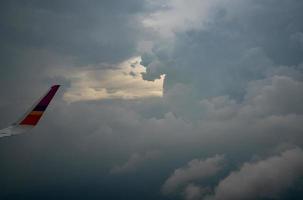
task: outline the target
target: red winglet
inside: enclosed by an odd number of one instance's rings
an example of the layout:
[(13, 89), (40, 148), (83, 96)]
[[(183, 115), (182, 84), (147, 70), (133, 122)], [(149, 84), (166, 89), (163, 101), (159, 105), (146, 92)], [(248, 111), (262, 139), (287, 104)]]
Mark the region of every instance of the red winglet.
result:
[(44, 112), (55, 95), (60, 86), (61, 85), (53, 85), (47, 93), (47, 94), (42, 97), (42, 98), (26, 116), (27, 117), (23, 118), (19, 124), (20, 125), (25, 125), (34, 126), (38, 123)]

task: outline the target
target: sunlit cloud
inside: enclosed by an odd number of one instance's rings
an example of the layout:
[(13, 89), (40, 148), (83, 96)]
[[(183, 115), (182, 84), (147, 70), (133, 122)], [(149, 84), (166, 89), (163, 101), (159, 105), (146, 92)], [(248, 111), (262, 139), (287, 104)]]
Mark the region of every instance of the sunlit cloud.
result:
[(163, 93), (163, 82), (166, 75), (161, 75), (160, 79), (152, 81), (143, 80), (142, 73), (146, 72), (145, 67), (140, 64), (141, 60), (140, 56), (135, 58), (132, 58), (123, 62), (115, 69), (79, 69), (72, 72), (64, 73), (64, 78), (70, 81), (71, 85), (67, 90), (63, 98), (68, 102), (72, 102), (90, 100), (113, 99), (132, 99), (152, 97), (162, 97)]

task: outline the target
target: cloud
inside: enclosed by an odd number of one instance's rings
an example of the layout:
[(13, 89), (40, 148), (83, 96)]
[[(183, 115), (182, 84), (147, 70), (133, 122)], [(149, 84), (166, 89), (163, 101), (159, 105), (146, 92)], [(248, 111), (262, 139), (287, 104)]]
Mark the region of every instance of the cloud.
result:
[(116, 63), (121, 61), (130, 57), (135, 50), (137, 41), (140, 36), (140, 22), (137, 17), (143, 10), (144, 2), (136, 0), (131, 0), (127, 2), (119, 0), (102, 2), (94, 0), (89, 3), (84, 3), (78, 0), (69, 3), (68, 1), (54, 1), (51, 3), (43, 3), (33, 0), (24, 3), (20, 1), (4, 2), (1, 3), (1, 17), (2, 31), (1, 40), (5, 48), (9, 46), (8, 50), (21, 48), (30, 49), (46, 49), (51, 52), (58, 54), (65, 57), (71, 57), (75, 63), (82, 64), (94, 64), (102, 62)]
[(180, 168), (176, 169), (172, 175), (166, 180), (162, 188), (163, 193), (168, 194), (176, 192), (179, 188), (191, 182), (203, 179), (203, 178), (207, 178), (212, 176), (219, 172), (222, 168), (224, 163), (224, 157), (220, 155), (216, 155), (216, 156), (202, 160), (195, 159), (190, 161), (185, 168)]
[(302, 114), (303, 112), (302, 107), (299, 103), (303, 101), (303, 94), (302, 90), (303, 88), (303, 84), (302, 80), (295, 80), (294, 78), (287, 76), (273, 76), (262, 80), (254, 81), (250, 83), (245, 97), (247, 106), (244, 106), (240, 112), (248, 112), (252, 109), (255, 115), (279, 115), (277, 114), (283, 115), (293, 113)]
[[(288, 4), (282, 1), (278, 3), (251, 0), (247, 1), (215, 1), (215, 3), (207, 3), (207, 1), (198, 1), (202, 4), (210, 4), (210, 14), (205, 18), (209, 19), (207, 25), (202, 29), (190, 27), (185, 30), (175, 31), (174, 34), (175, 39), (169, 42), (155, 41), (151, 52), (142, 57), (143, 61), (143, 65), (147, 67), (147, 72), (144, 77), (149, 81), (163, 73), (167, 74), (165, 82), (165, 90), (170, 90), (176, 84), (185, 83), (195, 89), (193, 91), (197, 98), (224, 95), (230, 95), (240, 100), (242, 99), (245, 93), (245, 89), (249, 81), (265, 78), (267, 72), (277, 67), (284, 65), (291, 67), (296, 66), (303, 62), (302, 57), (298, 55), (303, 49), (296, 44), (292, 38), (297, 38), (299, 30), (303, 28), (298, 20), (302, 14), (298, 9), (303, 6), (301, 2), (294, 1)], [(183, 7), (189, 7), (193, 5), (196, 9), (203, 10), (203, 6), (192, 4)], [(168, 6), (168, 8), (163, 10), (164, 13), (170, 13), (174, 6)], [(183, 23), (182, 20), (178, 20), (179, 14), (172, 14), (178, 22)], [(292, 11), (291, 13), (285, 13), (285, 9), (281, 9), (282, 7)], [(200, 17), (196, 17), (199, 22), (203, 21), (204, 17), (199, 21)], [(277, 33), (273, 38), (272, 31)], [(286, 30), (282, 27), (290, 27)], [(277, 21), (277, 18), (282, 19)]]
[(184, 198), (187, 200), (198, 200), (202, 199), (202, 198), (205, 194), (209, 193), (209, 190), (201, 187), (197, 185), (191, 184), (189, 184), (189, 186), (188, 184), (184, 190)]
[(147, 27), (158, 33), (162, 37), (168, 38), (173, 37), (175, 33), (182, 32), (190, 30), (200, 30), (206, 27), (209, 22), (212, 21), (215, 16), (219, 14), (218, 5), (225, 6), (227, 4), (231, 4), (237, 1), (215, 0), (211, 1), (203, 0), (191, 0), (187, 1), (177, 0), (170, 0), (166, 1), (160, 1), (156, 2), (152, 1), (148, 1), (149, 6), (158, 8), (143, 18), (143, 24)]
[[(64, 78), (70, 81), (70, 86), (64, 95), (64, 99), (69, 102), (91, 100), (114, 99), (132, 99), (152, 97), (162, 97), (163, 93), (163, 83), (165, 75), (161, 75), (160, 79), (149, 81), (143, 80), (142, 75), (145, 71), (145, 68), (139, 64), (141, 59), (139, 58), (134, 58), (126, 61), (122, 63), (115, 69), (91, 69), (85, 70), (86, 69), (75, 70), (74, 74), (69, 71), (63, 72), (63, 75), (65, 72)], [(60, 74), (62, 74), (59, 69)]]
[(121, 174), (133, 172), (137, 170), (144, 162), (152, 160), (159, 156), (159, 152), (157, 151), (150, 151), (143, 154), (139, 154), (137, 153), (132, 154), (127, 162), (119, 166), (117, 166), (113, 167), (110, 171), (111, 174)]
[(251, 199), (268, 198), (277, 198), (283, 192), (289, 188), (294, 184), (296, 180), (303, 176), (303, 151), (299, 148), (288, 150), (279, 155), (267, 158), (267, 159), (252, 163), (245, 163), (239, 170), (233, 172), (219, 183), (215, 190), (215, 193), (213, 197), (206, 198), (206, 199), (223, 200)]
[[(292, 114), (301, 115), (303, 110), (301, 104), (303, 96), (303, 83), (301, 78), (301, 80), (291, 76), (272, 75), (263, 79), (252, 81), (248, 83), (243, 101), (239, 102), (228, 96), (219, 96), (211, 98), (206, 98), (200, 101), (198, 106), (205, 111), (206, 111), (205, 116), (210, 119), (217, 120), (227, 120), (233, 118), (243, 118), (245, 117), (253, 119), (257, 119), (269, 116), (286, 116)], [(301, 74), (301, 71), (296, 71), (297, 76)]]
[[(63, 87), (39, 125), (29, 134), (0, 141), (2, 163), (0, 173), (3, 192), (0, 198), (9, 199), (21, 195), (28, 199), (39, 194), (46, 200), (48, 194), (59, 191), (58, 198), (121, 199), (127, 193), (131, 199), (166, 199), (159, 194), (159, 190), (174, 168), (187, 172), (191, 166), (180, 168), (180, 164), (195, 158), (224, 154), (226, 162), (236, 167), (257, 155), (263, 155), (282, 143), (303, 147), (302, 84), (303, 80), (302, 65), (303, 61), (302, 34), (302, 1), (292, 0), (262, 1), (258, 0), (170, 1), (114, 0), (85, 2), (76, 0), (72, 2), (57, 0), (47, 3), (34, 0), (24, 1), (13, 0), (0, 2), (1, 44), (0, 51), (1, 55), (0, 80), (2, 86), (0, 104), (1, 116), (0, 125), (4, 127), (14, 121), (35, 98), (40, 96), (52, 83), (61, 83)], [(188, 198), (200, 198), (211, 192), (208, 188), (223, 174), (219, 173), (214, 177), (201, 177), (201, 181), (193, 178), (175, 179), (176, 185), (171, 187), (173, 192)], [(155, 149), (163, 152), (163, 159), (159, 162), (149, 162), (145, 155), (146, 149)], [(127, 176), (113, 176), (107, 172), (115, 166), (126, 173), (144, 168), (146, 163), (151, 164), (148, 169)], [(138, 63), (132, 68), (131, 60), (136, 56), (141, 56), (141, 67)], [(301, 182), (296, 182), (297, 187), (301, 187)], [(166, 73), (165, 79), (160, 77)], [(298, 189), (299, 196), (303, 193)], [(124, 164), (121, 158), (126, 158)]]
[(244, 143), (249, 138), (250, 142), (259, 141), (259, 145), (263, 142), (265, 149), (280, 142), (288, 142), (301, 145), (300, 125), (302, 118), (302, 109), (301, 102), (303, 88), (302, 81), (288, 76), (274, 76), (276, 75), (257, 81), (251, 81), (247, 87), (244, 100), (240, 102), (227, 96), (220, 96), (212, 98), (203, 99), (199, 104), (202, 114), (199, 116), (204, 120), (201, 120), (200, 128), (205, 134), (209, 131), (209, 135), (216, 135), (216, 137), (226, 137), (227, 141), (231, 137), (238, 140), (242, 139)]

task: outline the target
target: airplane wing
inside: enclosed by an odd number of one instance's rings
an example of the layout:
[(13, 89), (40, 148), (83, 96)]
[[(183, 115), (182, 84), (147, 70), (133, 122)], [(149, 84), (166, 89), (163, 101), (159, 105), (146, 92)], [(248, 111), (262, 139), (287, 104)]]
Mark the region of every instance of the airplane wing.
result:
[(4, 129), (0, 130), (0, 137), (2, 137), (14, 135), (18, 134), (23, 133), (31, 129), (37, 125), (43, 114), (51, 101), (55, 95), (60, 86), (61, 85), (53, 85), (49, 90), (38, 102), (33, 105), (29, 111), (25, 113), (23, 117), (15, 123), (8, 127)]

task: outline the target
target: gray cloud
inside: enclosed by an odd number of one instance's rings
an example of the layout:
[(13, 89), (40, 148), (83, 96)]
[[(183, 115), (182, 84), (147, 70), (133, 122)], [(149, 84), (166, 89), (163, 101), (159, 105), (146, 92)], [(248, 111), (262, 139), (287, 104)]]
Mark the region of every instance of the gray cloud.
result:
[(292, 113), (302, 114), (302, 108), (299, 103), (302, 102), (303, 98), (302, 87), (303, 89), (303, 82), (299, 81), (287, 76), (274, 76), (267, 79), (253, 82), (249, 84), (249, 93), (246, 94), (246, 98), (249, 99), (249, 106), (243, 108), (243, 112), (251, 112), (248, 110), (253, 109), (256, 115), (261, 115), (270, 115), (286, 115)]
[[(180, 168), (175, 170), (173, 174), (166, 180), (162, 188), (162, 191), (167, 194), (176, 192), (179, 188), (191, 182), (205, 178), (213, 176), (221, 170), (223, 166), (224, 162), (224, 157), (219, 155), (216, 155), (216, 156), (202, 160), (195, 159), (190, 161), (185, 168)], [(189, 187), (188, 190), (192, 190)]]
[(200, 186), (192, 184), (189, 184), (184, 190), (184, 198), (187, 200), (197, 200), (202, 199), (202, 198), (205, 194), (209, 193), (209, 190), (204, 188), (201, 188)]
[(206, 199), (214, 199), (218, 200), (222, 199), (227, 200), (231, 199), (235, 200), (240, 199), (248, 199), (271, 198), (278, 198), (281, 193), (293, 185), (303, 174), (303, 151), (299, 148), (295, 148), (297, 149), (288, 150), (277, 156), (270, 157), (264, 160), (259, 161), (254, 163), (246, 163), (242, 166), (240, 170), (232, 172), (229, 176), (222, 180), (216, 188), (214, 196)]
[[(52, 195), (56, 189), (59, 196), (55, 199), (76, 197), (82, 199), (125, 199), (125, 193), (131, 199), (166, 199), (172, 197), (160, 194), (159, 189), (171, 172), (193, 158), (204, 158), (223, 153), (227, 162), (234, 166), (239, 166), (255, 155), (263, 155), (283, 143), (302, 147), (302, 90), (303, 75), (302, 70), (302, 2), (294, 0), (287, 1), (231, 0), (201, 1), (193, 0), (185, 4), (181, 1), (132, 1), (93, 1), (84, 3), (79, 1), (55, 1), (51, 3), (36, 1), (1, 1), (0, 11), (1, 34), (1, 56), (0, 79), (1, 87), (0, 110), (0, 125), (4, 127), (15, 120), (21, 113), (53, 83), (60, 83), (64, 86), (45, 114), (40, 124), (29, 134), (2, 140), (0, 155), (2, 159), (0, 168), (2, 197), (15, 197), (19, 194), (28, 199), (47, 199), (44, 195)], [(60, 74), (61, 70), (69, 73), (89, 69), (93, 77), (104, 70), (116, 70), (119, 63), (141, 54), (142, 64), (148, 68), (143, 78), (149, 81), (159, 78), (161, 74), (166, 74), (164, 98), (94, 100), (71, 103), (63, 101), (64, 94), (71, 89), (77, 94), (79, 88)], [(187, 198), (198, 198), (210, 192), (194, 178), (177, 180), (177, 192)], [(148, 152), (151, 148), (164, 154), (154, 162), (149, 162), (144, 153), (133, 154), (136, 152)], [(115, 166), (125, 172), (124, 176), (113, 176), (108, 173)], [(145, 19), (154, 19), (155, 26), (146, 26)], [(94, 89), (105, 87), (95, 78)], [(120, 85), (128, 89), (127, 84), (119, 82), (113, 86)], [(126, 173), (129, 169), (135, 169), (136, 173)], [(189, 170), (190, 166), (185, 166), (181, 171)], [(212, 177), (204, 181), (214, 183)], [(166, 28), (156, 30), (164, 24)], [(104, 80), (112, 80), (110, 75)], [(297, 196), (292, 199), (303, 199)]]
[(69, 80), (53, 75), (52, 71), (59, 71), (63, 69), (70, 70), (81, 67), (86, 67), (102, 69), (107, 68), (116, 68), (115, 64), (124, 61), (134, 55), (143, 30), (139, 18), (140, 14), (144, 9), (144, 2), (135, 0), (126, 2), (124, 1), (92, 1), (88, 2), (76, 1), (55, 1), (48, 3), (33, 0), (25, 2), (16, 0), (12, 1), (1, 1), (0, 12), (1, 35), (0, 40), (2, 45), (0, 49), (1, 59), (0, 75), (1, 79), (1, 83), (7, 85), (2, 91), (3, 96), (7, 96), (13, 100), (22, 98), (18, 94), (30, 88), (42, 89), (52, 84), (61, 84), (67, 87), (69, 86)]
[(127, 1), (92, 1), (88, 2), (76, 1), (54, 1), (51, 3), (44, 3), (35, 0), (25, 2), (19, 1), (2, 2), (1, 9), (1, 14), (2, 34), (1, 41), (13, 48), (27, 48), (46, 49), (60, 55), (71, 57), (81, 64), (93, 64), (101, 62), (108, 62), (113, 63), (128, 58), (135, 51), (136, 43), (140, 30), (140, 23), (135, 15), (142, 11), (144, 2), (135, 0)]
[[(248, 1), (220, 1), (221, 3), (214, 1), (210, 14), (206, 16), (208, 22), (206, 26), (198, 29), (194, 28), (181, 32), (176, 31), (174, 42), (165, 42), (161, 41), (155, 44), (151, 53), (143, 58), (143, 63), (147, 68), (146, 79), (152, 79), (157, 77), (163, 73), (167, 74), (165, 89), (168, 90), (176, 84), (182, 83), (191, 85), (196, 93), (203, 97), (223, 94), (227, 94), (241, 98), (249, 81), (264, 78), (267, 71), (276, 66), (283, 65), (297, 65), (301, 63), (302, 59), (298, 52), (302, 52), (302, 48), (293, 46), (290, 37), (303, 28), (298, 20), (302, 14), (300, 11), (303, 3), (295, 1), (286, 4), (282, 1), (276, 2), (264, 2), (253, 0)], [(284, 10), (292, 11), (290, 14)], [(272, 32), (276, 33), (273, 38)], [(167, 14), (171, 13), (169, 8)], [(171, 9), (175, 9), (173, 5)]]
[(123, 164), (122, 165), (113, 167), (110, 171), (110, 173), (115, 174), (119, 174), (133, 172), (137, 170), (144, 162), (155, 159), (156, 158), (159, 156), (159, 152), (157, 151), (150, 151), (143, 154), (141, 154), (135, 153), (131, 155), (128, 161)]

